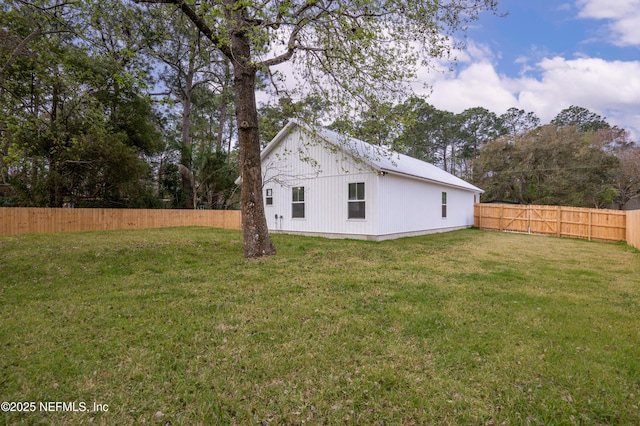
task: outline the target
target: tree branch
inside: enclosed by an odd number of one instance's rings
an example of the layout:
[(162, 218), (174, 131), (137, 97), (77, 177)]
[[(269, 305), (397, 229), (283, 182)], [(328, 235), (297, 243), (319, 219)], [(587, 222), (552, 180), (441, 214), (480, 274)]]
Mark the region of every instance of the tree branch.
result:
[(135, 3), (171, 4), (178, 6), (182, 11), (197, 28), (204, 35), (226, 56), (230, 58), (232, 54), (230, 47), (225, 43), (222, 40), (219, 34), (215, 33), (212, 29), (196, 11), (188, 4), (183, 0), (134, 0)]
[(4, 80), (4, 76), (6, 72), (12, 64), (16, 61), (18, 57), (26, 47), (29, 42), (43, 34), (40, 28), (38, 28), (32, 32), (24, 39), (20, 42), (12, 52), (10, 56), (0, 70), (0, 86)]
[(296, 41), (298, 35), (308, 23), (319, 17), (317, 16), (312, 19), (305, 16), (306, 12), (312, 8), (318, 6), (318, 0), (309, 0), (291, 15), (295, 18), (299, 18), (294, 27), (292, 33), (290, 34), (286, 52), (273, 58), (262, 61), (259, 66), (266, 68), (280, 64), (289, 61), (295, 53), (298, 47)]

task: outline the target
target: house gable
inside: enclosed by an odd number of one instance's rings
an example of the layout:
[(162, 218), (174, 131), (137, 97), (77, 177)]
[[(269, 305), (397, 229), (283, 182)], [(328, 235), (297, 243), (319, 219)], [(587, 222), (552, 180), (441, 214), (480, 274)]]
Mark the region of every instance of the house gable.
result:
[[(262, 160), (263, 183), (265, 198), (268, 190), (271, 195), (269, 204), (265, 203), (265, 212), (270, 230), (338, 236), (367, 235), (376, 235), (377, 212), (375, 208), (377, 196), (377, 188), (376, 171), (367, 163), (358, 161), (318, 135), (294, 124), (285, 128), (263, 151)], [(354, 184), (359, 184), (362, 199), (349, 201), (349, 187)], [(362, 208), (357, 215), (348, 209)]]
[(337, 136), (333, 138), (327, 138), (327, 129), (315, 129), (291, 120), (264, 149), (261, 155), (263, 166), (263, 177), (268, 169), (273, 169), (272, 175), (279, 172), (284, 180), (294, 177), (301, 177), (310, 178), (316, 175), (332, 176), (346, 174), (365, 173), (376, 171), (375, 167), (356, 153), (350, 152), (344, 141)]

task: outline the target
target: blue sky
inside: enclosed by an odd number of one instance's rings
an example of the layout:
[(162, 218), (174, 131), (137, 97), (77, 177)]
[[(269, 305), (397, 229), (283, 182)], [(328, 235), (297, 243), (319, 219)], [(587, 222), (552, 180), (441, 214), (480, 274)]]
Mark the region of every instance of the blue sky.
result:
[[(458, 113), (468, 108), (484, 107), (500, 115), (513, 107), (535, 113), (545, 124), (550, 122), (560, 111), (573, 105), (584, 107), (606, 118), (609, 123), (629, 130), (631, 139), (640, 144), (640, 0), (498, 0), (500, 13), (507, 13), (506, 18), (484, 13), (469, 28), (466, 49), (456, 52), (457, 61), (451, 72), (451, 62), (435, 59), (429, 68), (419, 69), (412, 89), (440, 109)], [(287, 86), (299, 84), (304, 87), (303, 80), (295, 80), (293, 67), (288, 63), (281, 66), (281, 73), (287, 76)], [(432, 71), (434, 64), (439, 72)]]
[(509, 13), (507, 17), (499, 17), (486, 13), (469, 29), (467, 50), (458, 53), (458, 61), (452, 73), (422, 73), (419, 78), (431, 86), (430, 102), (439, 108), (459, 113), (467, 108), (481, 106), (500, 114), (513, 107), (535, 112), (545, 124), (563, 109), (573, 105), (582, 106), (607, 118), (610, 123), (628, 129), (633, 139), (640, 143), (640, 0), (499, 0), (500, 11)]

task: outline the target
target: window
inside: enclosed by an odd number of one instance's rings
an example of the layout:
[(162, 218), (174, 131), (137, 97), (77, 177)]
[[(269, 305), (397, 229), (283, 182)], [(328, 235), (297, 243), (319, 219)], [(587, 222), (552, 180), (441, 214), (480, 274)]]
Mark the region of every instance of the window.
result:
[(442, 218), (446, 218), (447, 216), (447, 194), (446, 192), (442, 192)]
[(304, 218), (305, 216), (304, 190), (304, 187), (293, 187), (292, 190), (292, 218)]
[(273, 205), (273, 200), (272, 189), (266, 189), (266, 191), (265, 204), (270, 206)]
[(349, 183), (348, 187), (349, 191), (348, 198), (348, 219), (365, 219), (365, 183)]

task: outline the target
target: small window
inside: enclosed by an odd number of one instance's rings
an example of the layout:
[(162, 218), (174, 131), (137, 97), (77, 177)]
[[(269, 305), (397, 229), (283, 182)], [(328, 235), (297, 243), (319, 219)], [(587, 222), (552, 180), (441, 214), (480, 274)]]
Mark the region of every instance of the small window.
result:
[(348, 219), (365, 219), (365, 183), (349, 183), (348, 206)]
[(304, 191), (304, 187), (293, 187), (292, 190), (292, 218), (305, 218), (305, 208)]
[(266, 191), (265, 204), (269, 206), (273, 205), (273, 200), (272, 189), (266, 189)]
[(447, 194), (446, 192), (442, 192), (442, 218), (446, 218), (447, 216)]

